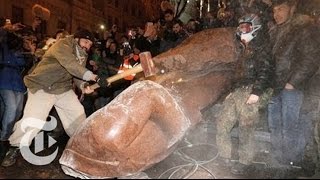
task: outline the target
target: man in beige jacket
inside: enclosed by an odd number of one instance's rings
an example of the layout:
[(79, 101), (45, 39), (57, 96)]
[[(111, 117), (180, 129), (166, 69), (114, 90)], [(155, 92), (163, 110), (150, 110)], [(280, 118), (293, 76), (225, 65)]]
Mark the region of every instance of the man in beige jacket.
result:
[[(84, 93), (89, 94), (93, 92), (89, 87), (84, 88), (86, 81), (97, 81), (98, 76), (94, 74), (85, 67), (87, 59), (87, 53), (91, 47), (94, 41), (94, 36), (88, 30), (80, 30), (72, 36), (69, 36), (56, 42), (44, 55), (42, 59), (34, 70), (29, 75), (25, 76), (24, 81), (28, 89), (28, 99), (25, 106), (23, 118), (15, 124), (14, 132), (9, 139), (11, 147), (7, 153), (1, 165), (5, 167), (11, 166), (15, 163), (20, 151), (23, 156), (23, 148), (29, 148), (32, 141), (44, 127), (48, 115), (53, 106), (55, 107), (57, 111), (66, 132), (71, 137), (86, 118), (84, 109), (72, 88), (73, 81)], [(28, 134), (28, 139), (25, 141), (26, 134)], [(100, 82), (99, 84), (103, 86)]]

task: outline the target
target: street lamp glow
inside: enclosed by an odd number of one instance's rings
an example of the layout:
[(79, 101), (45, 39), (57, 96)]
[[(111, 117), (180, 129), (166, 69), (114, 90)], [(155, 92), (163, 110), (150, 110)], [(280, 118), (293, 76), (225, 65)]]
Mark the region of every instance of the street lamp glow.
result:
[(105, 26), (104, 25), (100, 25), (100, 29), (104, 30), (105, 28)]

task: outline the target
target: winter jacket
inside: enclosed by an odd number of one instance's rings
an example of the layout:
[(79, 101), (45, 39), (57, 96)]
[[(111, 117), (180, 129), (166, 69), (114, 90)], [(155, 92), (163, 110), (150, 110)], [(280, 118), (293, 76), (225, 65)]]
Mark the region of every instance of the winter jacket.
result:
[(73, 80), (77, 81), (82, 80), (89, 81), (93, 73), (87, 69), (85, 67), (87, 59), (87, 53), (79, 47), (78, 43), (72, 35), (58, 41), (46, 52), (37, 66), (30, 75), (25, 76), (24, 81), (26, 85), (33, 94), (38, 90), (43, 89), (45, 92), (53, 94), (61, 94), (68, 91), (72, 89), (72, 84)]
[(290, 19), (287, 23), (282, 25), (276, 26), (276, 28), (270, 31), (271, 37), (272, 47), (273, 45), (272, 54), (276, 64), (275, 75), (275, 80), (273, 86), (276, 94), (285, 88), (286, 83), (289, 83), (299, 90), (304, 90), (309, 82), (311, 78), (317, 71), (319, 67), (319, 59), (320, 55), (319, 46), (319, 29), (310, 21), (303, 16), (298, 15)]
[(17, 50), (14, 50), (9, 48), (7, 42), (6, 44), (7, 39), (6, 36), (7, 34), (5, 30), (1, 29), (0, 30), (0, 38), (2, 39), (0, 43), (0, 89), (5, 90), (10, 90), (20, 92), (25, 92), (26, 88), (23, 82), (22, 75), (22, 73), (26, 65), (26, 61), (24, 56)]
[[(268, 33), (264, 31), (259, 31), (256, 37), (249, 43), (246, 48), (242, 43), (241, 49), (242, 53), (240, 53), (240, 57), (237, 61), (236, 70), (235, 76), (236, 76), (234, 88), (238, 87), (243, 86), (253, 85), (252, 94), (259, 96), (267, 89), (271, 87), (272, 81), (272, 76), (274, 69), (274, 64), (272, 60), (271, 54), (271, 50)], [(240, 39), (239, 42), (240, 45)]]

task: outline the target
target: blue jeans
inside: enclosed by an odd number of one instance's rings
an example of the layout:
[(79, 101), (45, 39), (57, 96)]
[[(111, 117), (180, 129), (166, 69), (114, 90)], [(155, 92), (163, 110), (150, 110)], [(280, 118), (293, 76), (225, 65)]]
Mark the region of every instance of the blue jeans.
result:
[(1, 106), (2, 111), (0, 117), (2, 117), (1, 122), (0, 141), (7, 141), (10, 136), (12, 133), (14, 125), (17, 119), (19, 119), (22, 114), (23, 110), (23, 107), (24, 93), (10, 90), (0, 90), (0, 94), (2, 102), (1, 103), (2, 108)]
[(297, 163), (301, 162), (304, 154), (304, 150), (307, 143), (306, 141), (310, 138), (304, 133), (311, 130), (310, 128), (308, 131), (310, 124), (307, 119), (300, 118), (301, 114), (300, 112), (303, 101), (304, 96), (302, 92), (297, 90), (283, 90), (280, 94), (272, 98), (268, 106), (268, 118), (269, 128), (271, 135), (272, 154), (276, 160), (283, 164), (289, 164), (290, 162)]

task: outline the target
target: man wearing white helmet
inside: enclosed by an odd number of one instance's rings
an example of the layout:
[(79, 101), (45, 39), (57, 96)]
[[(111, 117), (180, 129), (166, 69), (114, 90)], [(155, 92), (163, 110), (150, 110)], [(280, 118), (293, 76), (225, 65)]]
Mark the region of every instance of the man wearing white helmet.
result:
[(271, 49), (269, 45), (269, 38), (266, 26), (262, 25), (259, 17), (255, 14), (247, 14), (240, 18), (238, 22), (237, 37), (241, 46), (242, 55), (239, 58), (237, 62), (236, 71), (235, 75), (237, 79), (235, 80), (232, 93), (227, 96), (223, 103), (223, 105), (216, 122), (217, 124), (217, 132), (216, 141), (218, 146), (219, 154), (217, 161), (220, 166), (231, 166), (232, 145), (231, 138), (231, 131), (237, 122), (239, 122), (239, 163), (237, 163), (230, 169), (233, 174), (244, 174), (249, 165), (252, 164), (255, 153), (255, 140), (254, 138), (255, 126), (259, 119), (259, 108), (261, 108), (265, 101), (270, 84), (273, 67), (272, 59), (270, 55)]

